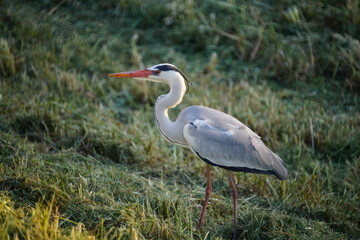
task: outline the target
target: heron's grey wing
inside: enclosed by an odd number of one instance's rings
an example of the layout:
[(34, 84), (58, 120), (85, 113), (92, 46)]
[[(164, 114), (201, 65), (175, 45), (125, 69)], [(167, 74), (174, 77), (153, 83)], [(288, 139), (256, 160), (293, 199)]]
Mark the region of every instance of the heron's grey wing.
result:
[(210, 164), (234, 171), (241, 171), (257, 173), (272, 174), (276, 175), (280, 179), (287, 179), (287, 170), (281, 158), (271, 151), (262, 141), (259, 136), (246, 126), (240, 122), (236, 125), (223, 123), (220, 125), (207, 120), (197, 120), (185, 125), (183, 132), (185, 138), (191, 150), (195, 152), (200, 158)]

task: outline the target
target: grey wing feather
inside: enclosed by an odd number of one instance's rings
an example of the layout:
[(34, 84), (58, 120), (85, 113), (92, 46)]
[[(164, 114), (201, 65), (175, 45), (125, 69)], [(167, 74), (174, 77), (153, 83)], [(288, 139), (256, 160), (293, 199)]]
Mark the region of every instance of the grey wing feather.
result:
[(280, 179), (287, 179), (287, 170), (281, 158), (274, 153), (265, 145), (257, 134), (239, 121), (236, 125), (223, 123), (220, 125), (207, 120), (196, 120), (188, 124), (186, 124), (183, 130), (184, 136), (191, 150), (195, 152), (199, 157), (211, 164), (235, 171), (244, 171), (258, 173), (273, 174)]

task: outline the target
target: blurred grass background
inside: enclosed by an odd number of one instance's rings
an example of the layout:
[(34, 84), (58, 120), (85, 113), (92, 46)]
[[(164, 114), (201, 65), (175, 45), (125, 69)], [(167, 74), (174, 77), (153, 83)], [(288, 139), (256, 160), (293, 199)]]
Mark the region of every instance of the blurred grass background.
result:
[(170, 114), (174, 118), (184, 106), (201, 104), (230, 113), (258, 133), (266, 144), (283, 158), (289, 169), (290, 181), (281, 182), (271, 177), (242, 173), (236, 174), (239, 190), (239, 231), (241, 239), (355, 239), (360, 236), (359, 222), (360, 128), (359, 96), (360, 90), (360, 6), (357, 0), (338, 1), (292, 0), (271, 1), (159, 0), (111, 0), (107, 1), (43, 0), (38, 1), (0, 0), (0, 239), (229, 239), (232, 233), (232, 211), (231, 192), (223, 170), (214, 168), (214, 188), (203, 229), (195, 230), (205, 192), (204, 163), (187, 150), (170, 145), (159, 134), (153, 119), (154, 103), (158, 95), (167, 91), (167, 86), (128, 80), (108, 79), (108, 73), (145, 67), (164, 62), (175, 64), (191, 79), (193, 85), (181, 105)]

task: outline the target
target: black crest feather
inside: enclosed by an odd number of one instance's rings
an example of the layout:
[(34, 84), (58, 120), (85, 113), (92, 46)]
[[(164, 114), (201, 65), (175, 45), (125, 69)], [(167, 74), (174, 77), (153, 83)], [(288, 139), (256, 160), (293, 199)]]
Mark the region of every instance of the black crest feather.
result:
[(185, 80), (186, 86), (186, 93), (189, 89), (189, 85), (190, 87), (191, 83), (187, 77), (176, 67), (172, 65), (168, 64), (161, 64), (162, 65), (158, 65), (156, 68), (162, 71), (175, 71), (181, 74)]

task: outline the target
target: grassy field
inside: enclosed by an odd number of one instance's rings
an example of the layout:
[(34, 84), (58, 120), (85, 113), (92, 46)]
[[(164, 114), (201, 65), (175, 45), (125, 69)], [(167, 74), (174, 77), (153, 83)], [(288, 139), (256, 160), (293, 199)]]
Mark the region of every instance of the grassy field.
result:
[(186, 106), (198, 104), (215, 108), (231, 114), (258, 133), (266, 144), (283, 158), (289, 170), (290, 180), (282, 182), (268, 176), (240, 173), (235, 174), (239, 190), (239, 239), (357, 239), (360, 235), (360, 97), (360, 6), (358, 0), (298, 1), (292, 0), (204, 1), (185, 0), (165, 1), (118, 0), (102, 1), (43, 0), (37, 1), (0, 0), (0, 239), (229, 239), (232, 235), (232, 198), (224, 169), (213, 168), (213, 190), (203, 230), (195, 229), (205, 194), (204, 163), (187, 150), (172, 145), (161, 137), (155, 125), (153, 109), (157, 96), (167, 91), (168, 87), (157, 84), (107, 78), (108, 73), (141, 68), (163, 62), (173, 63), (185, 72), (193, 84), (179, 107), (171, 112), (172, 119)]

